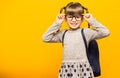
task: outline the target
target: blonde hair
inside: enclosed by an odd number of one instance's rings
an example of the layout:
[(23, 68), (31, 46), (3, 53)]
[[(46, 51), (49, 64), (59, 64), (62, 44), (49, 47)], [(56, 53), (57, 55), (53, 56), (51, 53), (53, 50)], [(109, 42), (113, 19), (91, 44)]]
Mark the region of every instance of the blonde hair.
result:
[(78, 2), (71, 2), (69, 3), (65, 6), (60, 9), (60, 12), (61, 14), (64, 9), (64, 13), (67, 15), (72, 15), (76, 14), (80, 15), (84, 14), (84, 11), (85, 9), (87, 14), (88, 13), (88, 9), (83, 6)]

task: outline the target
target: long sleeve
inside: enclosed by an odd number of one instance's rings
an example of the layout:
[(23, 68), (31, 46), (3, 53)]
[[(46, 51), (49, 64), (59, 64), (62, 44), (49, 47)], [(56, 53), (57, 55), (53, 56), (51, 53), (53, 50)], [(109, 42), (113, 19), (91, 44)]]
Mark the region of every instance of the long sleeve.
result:
[(94, 30), (89, 28), (85, 28), (85, 32), (84, 30), (85, 36), (88, 37), (86, 38), (90, 40), (94, 39), (98, 39), (103, 38), (109, 35), (110, 33), (108, 29), (103, 25), (97, 21), (96, 22), (96, 18), (95, 20), (94, 18), (90, 20), (89, 23), (93, 28), (96, 28)]
[(44, 34), (43, 33), (42, 40), (45, 42), (61, 42), (62, 40), (63, 29), (62, 31), (59, 31), (59, 30), (61, 26), (60, 24), (55, 21), (47, 30)]

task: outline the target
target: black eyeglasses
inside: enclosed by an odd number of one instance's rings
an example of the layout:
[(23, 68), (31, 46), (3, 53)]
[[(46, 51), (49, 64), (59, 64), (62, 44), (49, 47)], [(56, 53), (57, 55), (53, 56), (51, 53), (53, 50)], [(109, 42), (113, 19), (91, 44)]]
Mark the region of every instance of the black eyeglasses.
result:
[(66, 15), (66, 19), (70, 21), (74, 20), (73, 19), (74, 17), (76, 21), (78, 21), (82, 20), (82, 16), (76, 16), (70, 15)]

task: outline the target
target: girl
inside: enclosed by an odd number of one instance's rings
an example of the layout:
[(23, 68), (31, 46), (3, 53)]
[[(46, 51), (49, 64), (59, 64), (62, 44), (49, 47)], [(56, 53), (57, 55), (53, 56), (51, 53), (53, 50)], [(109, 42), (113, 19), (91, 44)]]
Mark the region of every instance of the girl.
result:
[(84, 14), (84, 10), (88, 11), (87, 10), (87, 8), (83, 7), (80, 3), (76, 2), (71, 2), (66, 5), (66, 6), (62, 8), (60, 12), (62, 12), (63, 9), (65, 13), (64, 14), (60, 14), (56, 17), (56, 21), (50, 26), (48, 30), (44, 33), (42, 38), (44, 42), (62, 42), (63, 32), (64, 34), (65, 30), (59, 30), (61, 26), (63, 21), (65, 20), (69, 27), (69, 29), (66, 33), (64, 39), (64, 44), (63, 49), (64, 47), (63, 54), (62, 63), (60, 68), (59, 71), (59, 78), (94, 78), (93, 72), (88, 60), (86, 53), (84, 42), (81, 34), (81, 30), (80, 26), (84, 19), (94, 28), (95, 28), (94, 30), (89, 28), (84, 28), (84, 32), (86, 39), (88, 43), (86, 44), (88, 45), (90, 41), (94, 39), (99, 39), (108, 36), (110, 33), (108, 29), (103, 25), (94, 19), (90, 13)]

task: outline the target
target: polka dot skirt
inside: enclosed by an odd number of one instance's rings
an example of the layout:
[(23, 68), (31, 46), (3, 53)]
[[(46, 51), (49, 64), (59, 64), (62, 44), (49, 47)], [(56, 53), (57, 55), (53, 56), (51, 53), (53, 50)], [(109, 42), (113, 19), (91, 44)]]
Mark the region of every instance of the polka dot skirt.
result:
[(59, 77), (57, 78), (94, 78), (94, 76), (91, 68), (89, 64), (90, 63), (85, 62), (87, 63), (72, 62), (66, 62), (62, 63), (60, 68), (59, 71)]

